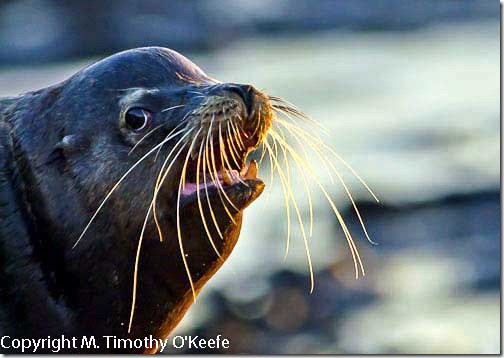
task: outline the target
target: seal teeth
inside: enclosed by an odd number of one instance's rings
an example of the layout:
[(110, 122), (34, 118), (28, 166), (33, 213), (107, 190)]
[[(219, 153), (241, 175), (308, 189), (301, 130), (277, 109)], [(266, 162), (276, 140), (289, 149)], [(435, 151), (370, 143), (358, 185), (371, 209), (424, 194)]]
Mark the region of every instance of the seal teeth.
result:
[(222, 167), (221, 170), (221, 175), (223, 180), (226, 185), (231, 185), (232, 183), (232, 181), (227, 171), (227, 170)]
[(245, 179), (256, 179), (257, 177), (258, 170), (257, 163), (254, 159), (250, 163), (244, 176)]

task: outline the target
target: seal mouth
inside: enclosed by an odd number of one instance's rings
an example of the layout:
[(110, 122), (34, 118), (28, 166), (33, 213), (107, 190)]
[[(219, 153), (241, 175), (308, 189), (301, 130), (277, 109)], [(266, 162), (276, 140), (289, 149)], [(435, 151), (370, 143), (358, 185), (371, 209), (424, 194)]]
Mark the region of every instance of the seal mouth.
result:
[[(203, 149), (204, 144), (208, 144), (204, 151), (196, 151), (192, 153), (188, 162), (187, 169), (182, 185), (181, 194), (186, 201), (191, 198), (197, 199), (204, 195), (210, 196), (215, 192), (220, 195), (227, 194), (232, 197), (238, 192), (253, 188), (257, 186), (264, 187), (264, 183), (258, 176), (258, 164), (254, 159), (247, 163), (247, 157), (249, 153), (256, 149), (260, 141), (258, 137), (254, 138), (250, 135), (249, 138), (242, 137), (239, 141), (223, 137), (220, 134), (218, 143), (211, 140), (200, 144), (200, 149)], [(235, 205), (235, 209), (241, 209), (239, 205)], [(243, 203), (243, 207), (249, 203)]]
[[(248, 165), (244, 165), (242, 170), (228, 169), (223, 166), (222, 165), (215, 176), (209, 173), (200, 173), (198, 180), (191, 181), (186, 179), (185, 183), (182, 190), (182, 195), (186, 196), (190, 196), (194, 194), (198, 191), (207, 190), (213, 188), (225, 188), (239, 183), (247, 185), (247, 181), (251, 180), (258, 181), (263, 181), (258, 176), (258, 166), (256, 161), (252, 160)], [(188, 177), (194, 177), (196, 173), (188, 173)]]
[(245, 189), (253, 184), (265, 185), (258, 177), (258, 164), (254, 159), (247, 164), (247, 156), (260, 145), (271, 123), (271, 107), (267, 98), (254, 89), (249, 91), (249, 97), (243, 94), (239, 96), (232, 92), (225, 96), (211, 96), (206, 99), (203, 106), (195, 111), (196, 115), (192, 117), (191, 128), (200, 128), (193, 138), (180, 190), (183, 197), (190, 197), (203, 191), (207, 194), (215, 188), (221, 197), (229, 187), (233, 187)]

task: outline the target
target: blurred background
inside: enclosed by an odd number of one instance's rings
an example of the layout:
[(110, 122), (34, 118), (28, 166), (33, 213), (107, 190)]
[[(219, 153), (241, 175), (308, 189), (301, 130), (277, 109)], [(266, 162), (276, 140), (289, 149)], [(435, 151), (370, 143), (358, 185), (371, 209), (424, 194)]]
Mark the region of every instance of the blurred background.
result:
[[(500, 220), (499, 3), (493, 0), (316, 0), (208, 0), (204, 1), (122, 0), (100, 1), (3, 0), (0, 4), (0, 96), (16, 94), (58, 82), (94, 60), (127, 48), (151, 45), (167, 46), (187, 55), (211, 76), (227, 82), (251, 83), (270, 94), (286, 98), (330, 130), (323, 138), (361, 174), (382, 201), (377, 205), (344, 167), (340, 169), (357, 200), (371, 237), (378, 245), (368, 243), (340, 185), (327, 179), (322, 166), (317, 169), (351, 229), (366, 266), (366, 277), (355, 280), (351, 258), (338, 222), (322, 196), (314, 196), (314, 230), (309, 242), (315, 269), (315, 291), (310, 295), (309, 276), (300, 231), (293, 228), (291, 251), (285, 263), (286, 218), (279, 181), (246, 211), (241, 238), (227, 263), (206, 286), (193, 307), (174, 333), (214, 337), (219, 333), (230, 340), (232, 348), (221, 353), (500, 353)], [(268, 180), (270, 170), (266, 161), (259, 175)], [(191, 350), (187, 353), (212, 353), (220, 351)], [(303, 200), (302, 212), (306, 219), (309, 211)]]

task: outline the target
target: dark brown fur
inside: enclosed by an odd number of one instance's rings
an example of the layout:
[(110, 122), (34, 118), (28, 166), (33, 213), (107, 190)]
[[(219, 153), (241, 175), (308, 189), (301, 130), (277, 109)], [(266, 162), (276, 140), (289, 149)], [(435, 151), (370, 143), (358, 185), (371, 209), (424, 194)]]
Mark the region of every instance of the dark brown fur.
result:
[[(107, 58), (81, 71), (60, 84), (14, 98), (0, 100), (0, 334), (14, 337), (85, 336), (113, 335), (123, 338), (140, 338), (150, 335), (164, 339), (181, 319), (194, 300), (177, 241), (175, 200), (183, 161), (181, 156), (162, 188), (157, 205), (164, 241), (160, 242), (153, 220), (149, 220), (140, 256), (136, 309), (131, 334), (127, 332), (131, 305), (134, 261), (142, 224), (153, 193), (155, 181), (164, 158), (177, 140), (171, 141), (164, 146), (157, 161), (150, 158), (138, 166), (111, 197), (77, 246), (72, 248), (84, 227), (114, 183), (147, 151), (165, 138), (169, 131), (183, 120), (188, 111), (202, 105), (203, 99), (191, 91), (202, 92), (204, 97), (218, 95), (242, 100), (246, 126), (255, 127), (258, 113), (263, 113), (264, 131), (271, 119), (262, 95), (250, 86), (218, 83), (181, 55), (167, 49), (151, 47), (127, 51)], [(209, 191), (215, 214), (225, 234), (222, 241), (212, 229), (214, 241), (223, 258), (219, 259), (213, 250), (205, 233), (195, 197), (184, 197), (181, 204), (183, 242), (195, 287), (198, 292), (219, 268), (232, 251), (240, 232), (242, 212), (263, 190), (264, 184), (257, 178), (227, 187), (226, 191), (240, 210), (232, 210), (236, 225), (226, 214), (215, 188)], [(154, 113), (153, 124), (163, 128), (149, 137), (129, 156), (130, 149), (144, 134), (125, 131), (120, 121), (124, 108), (133, 105), (147, 107)], [(89, 352), (114, 352), (100, 341), (100, 349)], [(247, 144), (252, 149), (260, 141), (260, 133)], [(186, 106), (165, 112), (161, 110), (180, 104)], [(205, 214), (210, 223), (208, 207)]]

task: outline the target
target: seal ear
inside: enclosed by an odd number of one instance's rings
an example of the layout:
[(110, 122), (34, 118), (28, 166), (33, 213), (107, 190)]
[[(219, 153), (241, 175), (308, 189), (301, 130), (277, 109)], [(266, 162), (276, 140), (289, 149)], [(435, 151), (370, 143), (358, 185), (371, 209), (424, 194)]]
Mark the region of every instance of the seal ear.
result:
[(84, 137), (77, 135), (66, 135), (54, 146), (46, 161), (46, 164), (51, 164), (60, 160), (64, 160), (67, 155), (73, 152), (75, 152), (88, 147), (88, 141)]

